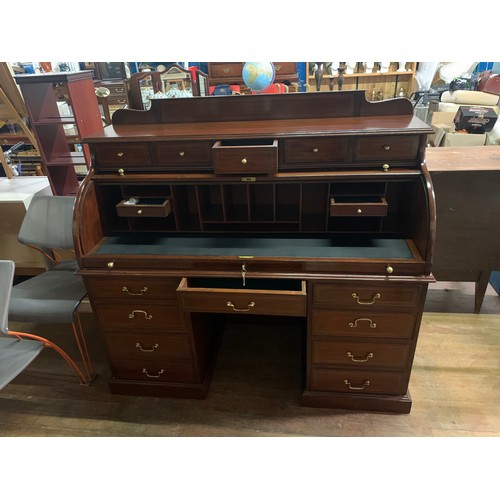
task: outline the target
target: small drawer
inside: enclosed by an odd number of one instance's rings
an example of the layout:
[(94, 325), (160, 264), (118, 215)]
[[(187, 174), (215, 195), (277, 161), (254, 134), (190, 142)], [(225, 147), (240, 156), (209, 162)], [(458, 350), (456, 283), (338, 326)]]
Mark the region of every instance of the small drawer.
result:
[(366, 342), (323, 340), (316, 340), (312, 341), (311, 358), (312, 364), (329, 364), (359, 369), (364, 369), (373, 367), (391, 369), (404, 369), (407, 365), (410, 349), (408, 344), (400, 344), (384, 342)]
[(187, 327), (183, 312), (175, 305), (171, 305), (163, 303), (154, 303), (142, 301), (138, 301), (130, 304), (108, 302), (106, 303), (93, 303), (92, 307), (101, 325), (113, 325), (113, 327), (125, 328), (130, 331), (144, 328), (149, 329), (160, 329), (165, 332), (184, 332)]
[(416, 315), (409, 313), (359, 311), (338, 311), (327, 309), (312, 309), (311, 330), (313, 335), (322, 335), (336, 337), (348, 337), (363, 338), (367, 337), (376, 338), (402, 338), (409, 339), (413, 336), (416, 319)]
[(176, 290), (179, 284), (180, 278), (157, 278), (144, 276), (138, 277), (129, 277), (123, 276), (104, 276), (100, 277), (96, 276), (90, 277), (84, 275), (84, 280), (86, 288), (91, 299), (95, 300), (98, 298), (113, 298), (129, 300), (145, 299), (177, 300)]
[(212, 143), (209, 141), (178, 141), (174, 142), (164, 142), (152, 143), (151, 146), (153, 161), (154, 165), (177, 166), (185, 165), (194, 166), (198, 165), (203, 166), (210, 165), (212, 158)]
[(111, 359), (119, 360), (130, 359), (149, 361), (156, 359), (161, 359), (174, 358), (181, 359), (191, 362), (191, 352), (188, 337), (184, 334), (169, 335), (163, 334), (156, 334), (147, 335), (141, 332), (103, 332)]
[(316, 137), (318, 138), (284, 139), (284, 162), (288, 164), (306, 163), (325, 164), (348, 161), (348, 138)]
[(354, 161), (373, 160), (389, 161), (392, 160), (416, 160), (420, 142), (420, 137), (416, 135), (400, 136), (385, 136), (381, 137), (360, 137), (356, 139), (354, 150)]
[(405, 394), (407, 390), (407, 382), (403, 373), (399, 372), (393, 372), (362, 370), (333, 369), (313, 368), (311, 372), (310, 382), (311, 390), (322, 391), (331, 391), (356, 394), (370, 394), (401, 395)]
[(209, 63), (209, 74), (210, 78), (234, 77), (241, 81), (242, 75), (243, 63), (239, 62), (232, 63)]
[(130, 198), (122, 201), (116, 205), (117, 214), (121, 217), (167, 217), (171, 211), (171, 204), (169, 199), (141, 197), (139, 198)]
[(243, 287), (241, 278), (223, 278), (219, 279), (205, 278), (183, 278), (177, 290), (183, 307), (186, 311), (246, 314), (301, 316), (306, 316), (306, 281), (291, 280), (248, 279)]
[(278, 166), (278, 141), (273, 139), (265, 140), (227, 140), (217, 141), (212, 148), (213, 154), (214, 170), (216, 174), (243, 174), (250, 175), (254, 174), (273, 173), (277, 172)]
[(345, 197), (337, 196), (330, 199), (330, 216), (334, 217), (338, 216), (345, 217), (378, 217), (387, 215), (388, 207), (387, 201), (384, 197), (376, 196), (351, 196)]
[(417, 285), (395, 284), (390, 285), (380, 284), (369, 284), (362, 282), (344, 284), (338, 283), (331, 283), (317, 282), (312, 284), (313, 306), (324, 306), (329, 308), (342, 309), (364, 309), (368, 310), (384, 308), (403, 308), (411, 310), (417, 310), (423, 290), (423, 285)]
[(97, 166), (112, 166), (118, 168), (122, 166), (133, 165), (151, 165), (151, 158), (148, 143), (138, 143), (136, 144), (118, 144), (114, 145), (94, 144), (93, 149)]

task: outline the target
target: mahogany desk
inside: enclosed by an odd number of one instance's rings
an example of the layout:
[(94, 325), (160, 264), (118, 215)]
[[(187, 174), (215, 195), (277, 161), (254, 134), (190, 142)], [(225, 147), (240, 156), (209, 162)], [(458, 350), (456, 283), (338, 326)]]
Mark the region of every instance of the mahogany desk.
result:
[(500, 269), (500, 146), (483, 146), (485, 147), (428, 148), (426, 154), (427, 166), (432, 178), (436, 200), (436, 238), (433, 265), (433, 274), (438, 281), (463, 281), (476, 283), (474, 312), (479, 314), (491, 272)]

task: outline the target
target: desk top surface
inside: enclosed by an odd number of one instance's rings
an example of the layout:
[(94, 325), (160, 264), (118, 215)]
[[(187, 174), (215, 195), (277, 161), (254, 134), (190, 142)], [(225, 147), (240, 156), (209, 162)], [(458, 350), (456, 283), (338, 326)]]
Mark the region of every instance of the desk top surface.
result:
[(500, 146), (491, 145), (493, 146), (444, 147), (432, 148), (426, 148), (426, 162), (429, 172), (435, 172), (470, 171), (500, 170)]

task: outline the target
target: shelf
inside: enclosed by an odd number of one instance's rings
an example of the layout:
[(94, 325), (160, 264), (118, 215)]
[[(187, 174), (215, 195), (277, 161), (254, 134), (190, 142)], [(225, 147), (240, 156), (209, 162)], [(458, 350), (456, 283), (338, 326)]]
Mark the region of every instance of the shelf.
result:
[[(407, 71), (401, 72), (393, 71), (395, 72), (373, 73), (363, 73), (343, 74), (344, 78), (373, 77), (394, 76), (398, 76), (413, 75), (413, 71)], [(323, 74), (322, 79), (338, 78), (338, 74), (329, 75)], [(314, 75), (308, 75), (308, 80), (314, 80)]]
[(65, 166), (74, 165), (72, 166), (85, 165), (86, 163), (85, 158), (83, 152), (71, 152), (67, 155), (63, 155), (53, 160), (47, 161), (47, 166)]
[(57, 116), (55, 117), (48, 117), (41, 119), (36, 120), (34, 123), (35, 126), (44, 125), (56, 125), (75, 124), (77, 119), (73, 116), (65, 116), (63, 117)]

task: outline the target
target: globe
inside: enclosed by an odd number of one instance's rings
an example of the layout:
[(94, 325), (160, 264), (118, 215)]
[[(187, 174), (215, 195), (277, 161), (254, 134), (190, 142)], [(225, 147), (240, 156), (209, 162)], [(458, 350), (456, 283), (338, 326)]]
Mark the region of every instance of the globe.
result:
[(252, 91), (259, 92), (263, 91), (273, 83), (275, 76), (275, 69), (273, 64), (269, 62), (246, 62), (243, 67), (242, 72), (243, 81)]

